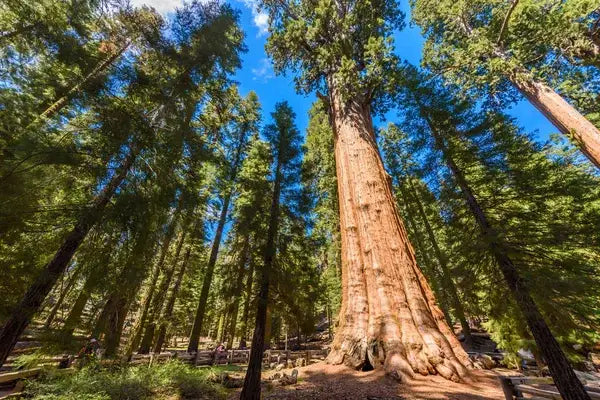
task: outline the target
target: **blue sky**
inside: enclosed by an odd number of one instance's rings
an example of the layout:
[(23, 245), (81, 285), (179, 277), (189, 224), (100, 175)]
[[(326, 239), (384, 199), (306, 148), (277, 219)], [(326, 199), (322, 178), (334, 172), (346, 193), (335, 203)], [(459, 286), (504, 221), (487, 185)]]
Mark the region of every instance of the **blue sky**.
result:
[[(264, 117), (263, 122), (268, 121), (276, 103), (283, 100), (287, 100), (295, 111), (297, 116), (297, 126), (303, 132), (308, 124), (308, 111), (315, 99), (314, 95), (305, 96), (296, 93), (292, 75), (282, 76), (276, 76), (264, 49), (267, 37), (267, 19), (266, 15), (257, 11), (256, 0), (230, 0), (230, 4), (241, 11), (240, 22), (246, 34), (246, 45), (249, 51), (243, 55), (243, 65), (234, 78), (239, 84), (240, 92), (244, 95), (253, 90), (257, 93), (262, 106)], [(518, 124), (529, 132), (535, 132), (539, 140), (545, 141), (550, 134), (558, 131), (535, 108), (525, 101), (521, 101), (510, 109), (508, 113), (516, 118)], [(422, 45), (424, 40), (418, 28), (408, 23), (405, 29), (395, 35), (396, 52), (403, 58), (416, 65), (420, 63)], [(183, 0), (132, 0), (132, 4), (136, 5), (145, 4), (152, 6), (159, 12), (165, 15), (181, 4)], [(401, 7), (409, 18), (408, 0), (401, 1)], [(393, 112), (387, 116), (393, 119)]]

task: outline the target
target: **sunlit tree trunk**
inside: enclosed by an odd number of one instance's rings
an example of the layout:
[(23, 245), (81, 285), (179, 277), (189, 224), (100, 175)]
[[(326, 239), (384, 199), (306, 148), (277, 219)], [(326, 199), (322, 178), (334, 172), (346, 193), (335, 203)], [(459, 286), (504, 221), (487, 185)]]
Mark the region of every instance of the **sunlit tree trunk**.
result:
[(5, 362), (21, 334), (25, 329), (58, 279), (62, 275), (73, 256), (91, 229), (101, 217), (106, 206), (118, 187), (124, 180), (135, 159), (137, 153), (135, 148), (130, 148), (129, 153), (109, 181), (95, 197), (90, 208), (86, 210), (77, 222), (73, 230), (69, 233), (52, 259), (43, 268), (19, 304), (5, 323), (0, 334), (0, 367)]
[(424, 375), (438, 373), (449, 380), (458, 381), (466, 374), (471, 362), (447, 323), (435, 300), (434, 295), (416, 262), (413, 249), (396, 208), (391, 188), (376, 144), (368, 101), (356, 98), (343, 100), (330, 79), (330, 109), (335, 135), (335, 153), (339, 199), (342, 243), (342, 304), (340, 312), (340, 325), (336, 332), (328, 362), (336, 364), (344, 363), (354, 368), (364, 367), (367, 363), (376, 368), (384, 368), (387, 373), (399, 379), (415, 376), (415, 372)]
[(570, 138), (586, 157), (598, 168), (600, 168), (600, 130), (595, 126), (560, 95), (550, 87), (544, 83), (527, 77), (527, 73), (517, 73), (509, 75), (509, 78), (518, 90), (549, 120), (565, 135)]
[(68, 90), (66, 94), (62, 96), (43, 111), (27, 128), (30, 128), (46, 120), (51, 118), (69, 103), (69, 101), (91, 81), (96, 78), (113, 64), (126, 50), (129, 46), (130, 42), (125, 42), (124, 44), (104, 60), (101, 62), (80, 81)]

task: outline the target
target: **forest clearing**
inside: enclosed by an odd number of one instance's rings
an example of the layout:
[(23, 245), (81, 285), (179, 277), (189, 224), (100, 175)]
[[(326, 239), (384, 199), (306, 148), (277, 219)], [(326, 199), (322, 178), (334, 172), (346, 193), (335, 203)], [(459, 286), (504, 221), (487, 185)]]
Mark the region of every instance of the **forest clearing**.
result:
[(327, 399), (600, 400), (600, 5), (595, 0), (0, 0), (0, 399)]

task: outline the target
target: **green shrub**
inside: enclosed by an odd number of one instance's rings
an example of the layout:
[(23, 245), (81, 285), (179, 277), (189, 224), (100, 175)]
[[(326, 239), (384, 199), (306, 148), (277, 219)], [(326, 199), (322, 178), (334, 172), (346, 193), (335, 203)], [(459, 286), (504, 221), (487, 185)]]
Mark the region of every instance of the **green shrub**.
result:
[(156, 364), (150, 367), (146, 366), (101, 367), (97, 364), (91, 364), (72, 374), (68, 375), (58, 370), (45, 372), (40, 378), (31, 382), (27, 387), (27, 394), (35, 399), (52, 400), (80, 399), (87, 400), (139, 400), (168, 398), (173, 400), (173, 394), (177, 393), (181, 399), (217, 399), (224, 398), (225, 390), (207, 380), (211, 370), (202, 370), (174, 361), (163, 364)]

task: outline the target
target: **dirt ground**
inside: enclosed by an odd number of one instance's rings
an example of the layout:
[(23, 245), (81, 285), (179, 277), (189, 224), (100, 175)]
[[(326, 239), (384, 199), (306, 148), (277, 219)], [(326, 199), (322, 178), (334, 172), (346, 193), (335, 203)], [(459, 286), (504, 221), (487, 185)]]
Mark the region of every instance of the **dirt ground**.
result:
[[(516, 371), (502, 370), (482, 371), (478, 370), (473, 371), (471, 382), (465, 383), (456, 383), (448, 381), (438, 376), (418, 377), (412, 382), (400, 383), (388, 377), (381, 371), (372, 371), (366, 372), (356, 371), (343, 366), (334, 366), (323, 363), (317, 363), (307, 367), (299, 368), (299, 384), (282, 387), (273, 387), (263, 386), (263, 398), (272, 400), (287, 399), (371, 400), (399, 400), (403, 399), (436, 400), (483, 400), (494, 399), (503, 400), (504, 396), (497, 376), (514, 374)], [(239, 392), (231, 394), (230, 400), (238, 398)], [(267, 377), (271, 373), (265, 373), (262, 378)], [(288, 375), (291, 370), (284, 370)]]

